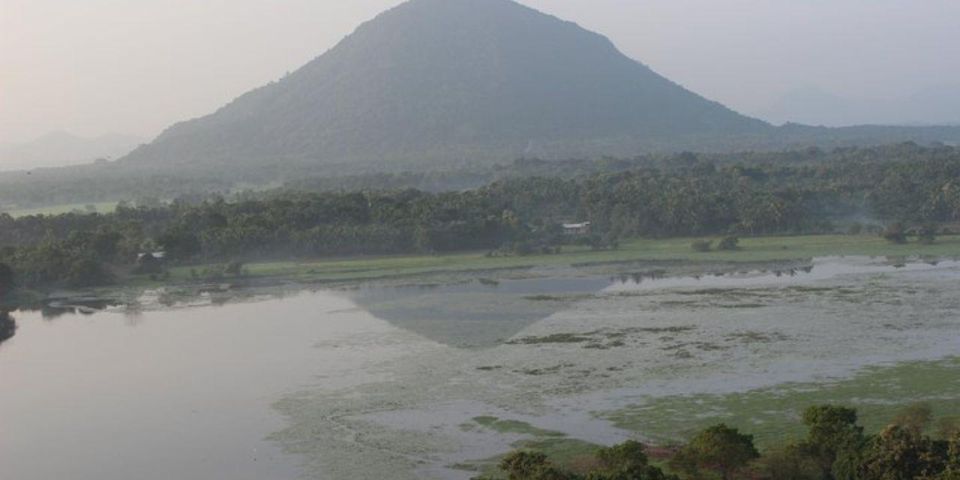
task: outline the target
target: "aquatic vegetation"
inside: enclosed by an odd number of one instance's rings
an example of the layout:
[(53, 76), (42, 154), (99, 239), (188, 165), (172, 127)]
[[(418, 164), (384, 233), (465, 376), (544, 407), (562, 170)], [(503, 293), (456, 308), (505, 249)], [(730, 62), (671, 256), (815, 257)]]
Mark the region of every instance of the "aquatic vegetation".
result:
[(472, 419), (475, 424), (485, 428), (493, 430), (500, 433), (515, 433), (533, 436), (546, 437), (566, 437), (565, 433), (541, 429), (532, 426), (528, 423), (516, 420), (502, 419), (490, 416), (479, 416)]
[[(565, 433), (535, 428), (524, 422), (499, 419), (495, 417), (477, 417), (460, 427), (472, 432), (479, 427), (492, 429), (501, 433), (522, 435), (524, 438), (511, 443), (511, 448), (540, 453), (562, 468), (574, 471), (583, 471), (583, 464), (592, 464), (592, 459), (601, 446), (594, 443), (568, 437)], [(507, 451), (504, 454), (485, 459), (461, 462), (448, 466), (456, 470), (481, 473), (481, 478), (488, 480), (506, 478), (498, 465), (507, 455)]]
[(563, 301), (564, 297), (560, 296), (540, 294), (541, 295), (533, 295), (524, 297), (525, 299), (533, 301)]
[(516, 372), (521, 373), (525, 375), (537, 376), (553, 374), (557, 374), (563, 370), (575, 366), (575, 364), (569, 363), (560, 364), (548, 367), (540, 368), (532, 368), (516, 370)]
[(764, 308), (768, 305), (765, 304), (753, 303), (743, 303), (739, 304), (728, 304), (714, 305), (718, 308), (731, 309), (751, 309)]
[(785, 341), (789, 340), (789, 337), (781, 333), (775, 332), (769, 333), (750, 331), (740, 332), (730, 334), (725, 337), (729, 340), (734, 340), (749, 344), (754, 343), (769, 343)]
[(514, 345), (530, 345), (551, 344), (582, 343), (590, 341), (590, 334), (580, 335), (582, 334), (564, 333), (557, 333), (541, 337), (524, 337), (506, 342), (507, 344)]
[(791, 438), (799, 438), (803, 430), (798, 421), (800, 412), (809, 405), (825, 403), (839, 403), (856, 407), (868, 432), (877, 432), (904, 407), (919, 402), (928, 403), (941, 419), (960, 414), (960, 357), (937, 362), (908, 363), (891, 367), (871, 367), (851, 379), (820, 383), (785, 384), (774, 387), (722, 395), (700, 394), (651, 398), (646, 402), (602, 415), (619, 427), (635, 431), (661, 442), (667, 443), (679, 440), (691, 433), (719, 420), (755, 433), (758, 444), (764, 447), (776, 446)]
[[(910, 263), (898, 271), (880, 259), (816, 259), (812, 272), (778, 277), (772, 272), (792, 268), (785, 264), (664, 265), (669, 273), (661, 278), (644, 277), (641, 283), (617, 281), (617, 267), (629, 272), (654, 270), (650, 264), (578, 269), (558, 268), (482, 275), (499, 283), (483, 284), (470, 274), (446, 274), (353, 284), (336, 290), (292, 295), (301, 288), (259, 288), (171, 290), (178, 309), (198, 304), (197, 316), (224, 298), (234, 299), (218, 309), (259, 309), (263, 298), (323, 298), (330, 306), (299, 312), (309, 332), (325, 332), (309, 340), (318, 361), (298, 363), (310, 372), (303, 391), (289, 393), (275, 404), (289, 424), (270, 438), (305, 462), (307, 475), (335, 472), (343, 476), (408, 479), (445, 477), (453, 467), (486, 474), (498, 457), (519, 446), (548, 450), (571, 464), (585, 465), (598, 445), (610, 445), (634, 436), (659, 442), (685, 439), (702, 427), (721, 422), (756, 435), (761, 447), (800, 430), (791, 424), (801, 407), (835, 398), (861, 408), (869, 428), (879, 428), (874, 419), (898, 408), (899, 399), (927, 399), (946, 418), (960, 413), (944, 406), (960, 397), (953, 375), (960, 365), (947, 366), (923, 388), (897, 386), (924, 376), (922, 360), (934, 360), (954, 352), (958, 329), (955, 313), (960, 306), (956, 263)], [(913, 366), (891, 374), (889, 379), (858, 381), (853, 375), (866, 367), (902, 363)], [(143, 316), (156, 310), (155, 300), (143, 299)], [(278, 319), (267, 310), (256, 316), (272, 326)], [(532, 301), (524, 297), (549, 295), (565, 301)], [(858, 388), (843, 389), (844, 382), (860, 383)], [(339, 330), (326, 333), (332, 321)], [(251, 344), (272, 340), (269, 334)]]

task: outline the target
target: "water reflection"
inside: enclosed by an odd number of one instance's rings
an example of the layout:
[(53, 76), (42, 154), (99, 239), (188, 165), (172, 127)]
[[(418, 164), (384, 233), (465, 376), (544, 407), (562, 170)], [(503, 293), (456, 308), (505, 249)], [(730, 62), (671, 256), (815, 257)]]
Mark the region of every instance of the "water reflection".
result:
[[(348, 290), (348, 296), (361, 308), (399, 328), (410, 331), (442, 344), (467, 348), (496, 346), (533, 324), (569, 307), (571, 303), (600, 294), (634, 290), (713, 287), (720, 288), (764, 285), (772, 287), (827, 279), (838, 275), (862, 273), (878, 273), (954, 266), (956, 261), (926, 258), (906, 259), (902, 257), (875, 258), (861, 257), (820, 257), (795, 265), (769, 265), (751, 269), (735, 268), (731, 265), (714, 265), (681, 271), (674, 267), (612, 273), (562, 271), (559, 276), (513, 279), (490, 277), (466, 278), (448, 283), (420, 283), (403, 286), (357, 285)], [(169, 308), (207, 305), (222, 306), (248, 299), (284, 298), (284, 289), (250, 290), (227, 289), (219, 285), (196, 288), (186, 293), (182, 290), (159, 290), (152, 296), (154, 304)], [(53, 320), (63, 315), (87, 315), (117, 306), (113, 300), (80, 297), (58, 299), (43, 307), (41, 313), (45, 320)], [(131, 306), (119, 306), (127, 315), (127, 325), (138, 325), (137, 303)]]
[(592, 274), (564, 272), (563, 276), (516, 279), (477, 278), (444, 284), (431, 283), (403, 286), (363, 286), (350, 291), (350, 297), (360, 307), (395, 326), (446, 345), (465, 348), (494, 347), (541, 320), (570, 307), (571, 303), (600, 294), (624, 291), (681, 288), (768, 286), (772, 287), (825, 280), (839, 275), (881, 273), (955, 266), (957, 262), (943, 261), (934, 266), (927, 260), (918, 259), (903, 264), (904, 258), (834, 257), (819, 257), (794, 265), (773, 265), (751, 269), (733, 268), (729, 265), (706, 266), (700, 271), (681, 272), (658, 268), (622, 273)]
[(953, 268), (960, 267), (960, 263), (955, 260), (932, 261), (928, 259), (918, 259), (908, 260), (902, 257), (873, 258), (869, 257), (819, 257), (811, 260), (810, 264), (785, 268), (760, 268), (749, 270), (706, 272), (684, 275), (658, 275), (656, 271), (637, 274), (622, 275), (611, 278), (610, 291), (713, 287), (720, 288), (763, 286), (776, 287), (801, 282), (809, 282), (825, 280), (844, 275), (892, 273), (899, 271), (923, 271), (932, 269)]
[(668, 274), (666, 270), (659, 269), (645, 272), (623, 273), (617, 276), (611, 278), (611, 282), (627, 283), (631, 282), (635, 284), (640, 284), (644, 282), (644, 280), (658, 280), (664, 278)]
[(439, 343), (462, 348), (492, 347), (500, 344), (531, 325), (569, 306), (569, 302), (584, 295), (592, 295), (608, 287), (612, 281), (603, 275), (587, 277), (514, 279), (495, 280), (487, 278), (449, 284), (428, 284), (398, 287), (363, 287), (350, 292), (350, 297), (362, 308), (395, 326), (418, 334)]
[[(288, 457), (264, 437), (286, 425), (270, 404), (283, 393), (312, 382), (318, 366), (338, 365), (336, 356), (320, 357), (315, 343), (367, 319), (360, 314), (329, 316), (322, 312), (353, 306), (333, 294), (316, 294), (281, 300), (166, 310), (125, 311), (111, 308), (88, 316), (58, 308), (58, 321), (43, 319), (41, 311), (13, 311), (18, 329), (13, 340), (0, 345), (0, 404), (3, 416), (0, 438), (0, 479), (38, 480), (75, 478), (165, 480), (173, 478), (299, 479), (298, 459)], [(9, 314), (0, 314), (0, 325), (8, 325)]]
[[(420, 440), (420, 435), (384, 436), (349, 420), (350, 415), (395, 410), (428, 412), (422, 416), (397, 416), (434, 429), (438, 401), (496, 401), (504, 410), (468, 412), (463, 417), (535, 410), (531, 405), (563, 389), (597, 395), (582, 402), (574, 398), (538, 427), (575, 433), (583, 416), (593, 419), (593, 411), (619, 409), (643, 395), (760, 388), (774, 381), (805, 380), (813, 372), (844, 373), (867, 362), (921, 360), (955, 350), (958, 263), (944, 260), (939, 268), (915, 261), (877, 285), (864, 283), (874, 274), (897, 271), (888, 263), (833, 258), (794, 268), (774, 265), (749, 271), (731, 266), (669, 267), (619, 275), (609, 266), (594, 270), (534, 272), (569, 276), (525, 279), (486, 279), (403, 287), (357, 286), (354, 290), (284, 296), (283, 291), (215, 292), (212, 297), (257, 300), (216, 306), (208, 292), (203, 306), (191, 307), (192, 297), (180, 297), (177, 309), (123, 308), (44, 323), (37, 312), (15, 312), (21, 326), (16, 341), (3, 345), (0, 390), (5, 415), (0, 444), (0, 462), (11, 479), (83, 478), (164, 480), (168, 478), (299, 478), (298, 462), (286, 458), (263, 437), (285, 426), (270, 408), (280, 394), (315, 387), (323, 393), (312, 398), (296, 393), (279, 403), (294, 425), (277, 437), (297, 453), (309, 448), (360, 471), (350, 478), (393, 478), (389, 475), (362, 475), (380, 451), (390, 453)], [(584, 350), (587, 344), (509, 345), (499, 348), (453, 351), (400, 331), (362, 311), (364, 307), (392, 325), (447, 345), (495, 346), (556, 311), (571, 309), (520, 335), (531, 338), (590, 332), (620, 346), (604, 350)], [(795, 289), (793, 297), (724, 299), (706, 286), (773, 287), (801, 285), (846, 274), (868, 274), (818, 285), (836, 294), (814, 296), (811, 289)], [(453, 434), (477, 435), (460, 429), (465, 418), (455, 415), (445, 423)], [(55, 311), (81, 313), (77, 302), (62, 300)], [(631, 290), (661, 290), (652, 295), (604, 295)], [(901, 314), (923, 307), (925, 323)], [(775, 314), (743, 307), (755, 304), (778, 308)], [(885, 301), (903, 302), (904, 307), (890, 309)], [(359, 434), (343, 435), (347, 424)], [(687, 367), (674, 376), (661, 373)], [(359, 298), (359, 306), (343, 297)]]
[(118, 305), (116, 301), (98, 297), (72, 297), (52, 300), (41, 309), (42, 317), (46, 320), (54, 320), (65, 315), (78, 315), (88, 316), (104, 310)]

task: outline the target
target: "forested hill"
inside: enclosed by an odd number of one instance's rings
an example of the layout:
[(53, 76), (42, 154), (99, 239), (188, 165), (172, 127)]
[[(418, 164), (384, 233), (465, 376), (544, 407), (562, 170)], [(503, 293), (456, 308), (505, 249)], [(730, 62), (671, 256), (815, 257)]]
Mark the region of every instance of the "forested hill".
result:
[(224, 166), (290, 164), (322, 165), (395, 163), (444, 166), (508, 161), (522, 156), (561, 157), (610, 154), (633, 155), (647, 145), (662, 145), (681, 138), (764, 133), (773, 127), (694, 94), (618, 51), (607, 38), (509, 0), (410, 0), (363, 25), (334, 48), (283, 79), (247, 93), (211, 115), (175, 125), (153, 142), (128, 156), (130, 162), (196, 167), (200, 164)]

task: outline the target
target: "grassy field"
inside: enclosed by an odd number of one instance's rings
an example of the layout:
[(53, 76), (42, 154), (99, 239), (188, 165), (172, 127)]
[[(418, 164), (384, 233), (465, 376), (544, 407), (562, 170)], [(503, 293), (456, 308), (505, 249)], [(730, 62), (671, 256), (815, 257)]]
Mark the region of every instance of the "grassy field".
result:
[[(692, 239), (644, 239), (625, 241), (617, 250), (595, 251), (582, 247), (566, 247), (561, 254), (514, 257), (488, 257), (481, 253), (463, 253), (440, 255), (418, 255), (367, 257), (305, 261), (251, 263), (244, 266), (248, 275), (255, 278), (281, 277), (286, 279), (310, 282), (330, 282), (377, 279), (442, 273), (475, 272), (488, 270), (628, 262), (682, 261), (696, 263), (785, 261), (807, 259), (818, 256), (853, 255), (902, 257), (918, 256), (943, 257), (960, 256), (960, 236), (941, 237), (934, 245), (922, 245), (915, 243), (895, 245), (875, 236), (824, 235), (820, 236), (742, 238), (739, 251), (725, 251), (697, 252), (691, 248)], [(206, 266), (178, 267), (171, 270), (171, 281), (186, 281), (192, 278), (191, 270), (202, 272)]]
[(37, 208), (17, 209), (4, 212), (15, 218), (36, 215), (56, 215), (78, 211), (87, 213), (87, 206), (91, 205), (95, 208), (97, 213), (108, 213), (113, 212), (116, 208), (118, 202), (101, 202), (99, 203), (87, 203), (67, 204)]

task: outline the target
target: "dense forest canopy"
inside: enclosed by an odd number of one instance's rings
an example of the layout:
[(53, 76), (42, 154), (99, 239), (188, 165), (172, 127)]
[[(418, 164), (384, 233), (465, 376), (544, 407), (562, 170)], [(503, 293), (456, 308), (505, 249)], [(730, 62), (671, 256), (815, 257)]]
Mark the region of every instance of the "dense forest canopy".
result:
[[(132, 265), (140, 253), (162, 249), (172, 262), (197, 262), (468, 250), (504, 251), (514, 255), (550, 250), (572, 240), (560, 228), (563, 222), (592, 222), (591, 236), (575, 239), (603, 249), (617, 244), (617, 239), (635, 237), (790, 234), (831, 232), (853, 225), (901, 224), (902, 228), (917, 227), (948, 223), (960, 219), (960, 150), (951, 147), (923, 148), (912, 144), (876, 149), (853, 149), (829, 153), (815, 150), (778, 154), (774, 163), (766, 154), (736, 162), (690, 155), (672, 159), (668, 167), (651, 159), (580, 164), (572, 162), (553, 168), (555, 176), (506, 177), (482, 187), (460, 191), (429, 192), (410, 188), (346, 191), (308, 191), (286, 188), (203, 199), (185, 197), (168, 204), (139, 205), (121, 204), (114, 213), (14, 217), (0, 214), (0, 263), (11, 266), (19, 283), (27, 285), (108, 283), (112, 267)], [(517, 163), (517, 169), (537, 170), (540, 162)], [(400, 176), (401, 181), (421, 181), (429, 177)], [(576, 175), (583, 168), (594, 173)], [(375, 177), (390, 182), (392, 177)]]
[(214, 194), (229, 196), (239, 191), (273, 189), (282, 186), (287, 190), (310, 191), (356, 191), (414, 189), (431, 192), (459, 191), (478, 188), (498, 181), (535, 176), (571, 179), (596, 174), (606, 174), (653, 167), (666, 172), (681, 171), (699, 163), (711, 163), (720, 168), (727, 166), (763, 167), (907, 161), (956, 156), (956, 148), (942, 145), (921, 146), (911, 142), (889, 146), (822, 149), (814, 147), (781, 151), (754, 151), (731, 153), (698, 153), (648, 154), (627, 158), (612, 157), (551, 160), (524, 158), (501, 164), (403, 170), (387, 164), (374, 172), (348, 165), (331, 169), (273, 164), (252, 168), (188, 168), (172, 170), (105, 163), (94, 165), (22, 172), (0, 173), (0, 211), (39, 206), (126, 201), (147, 204), (182, 198), (204, 198)]

